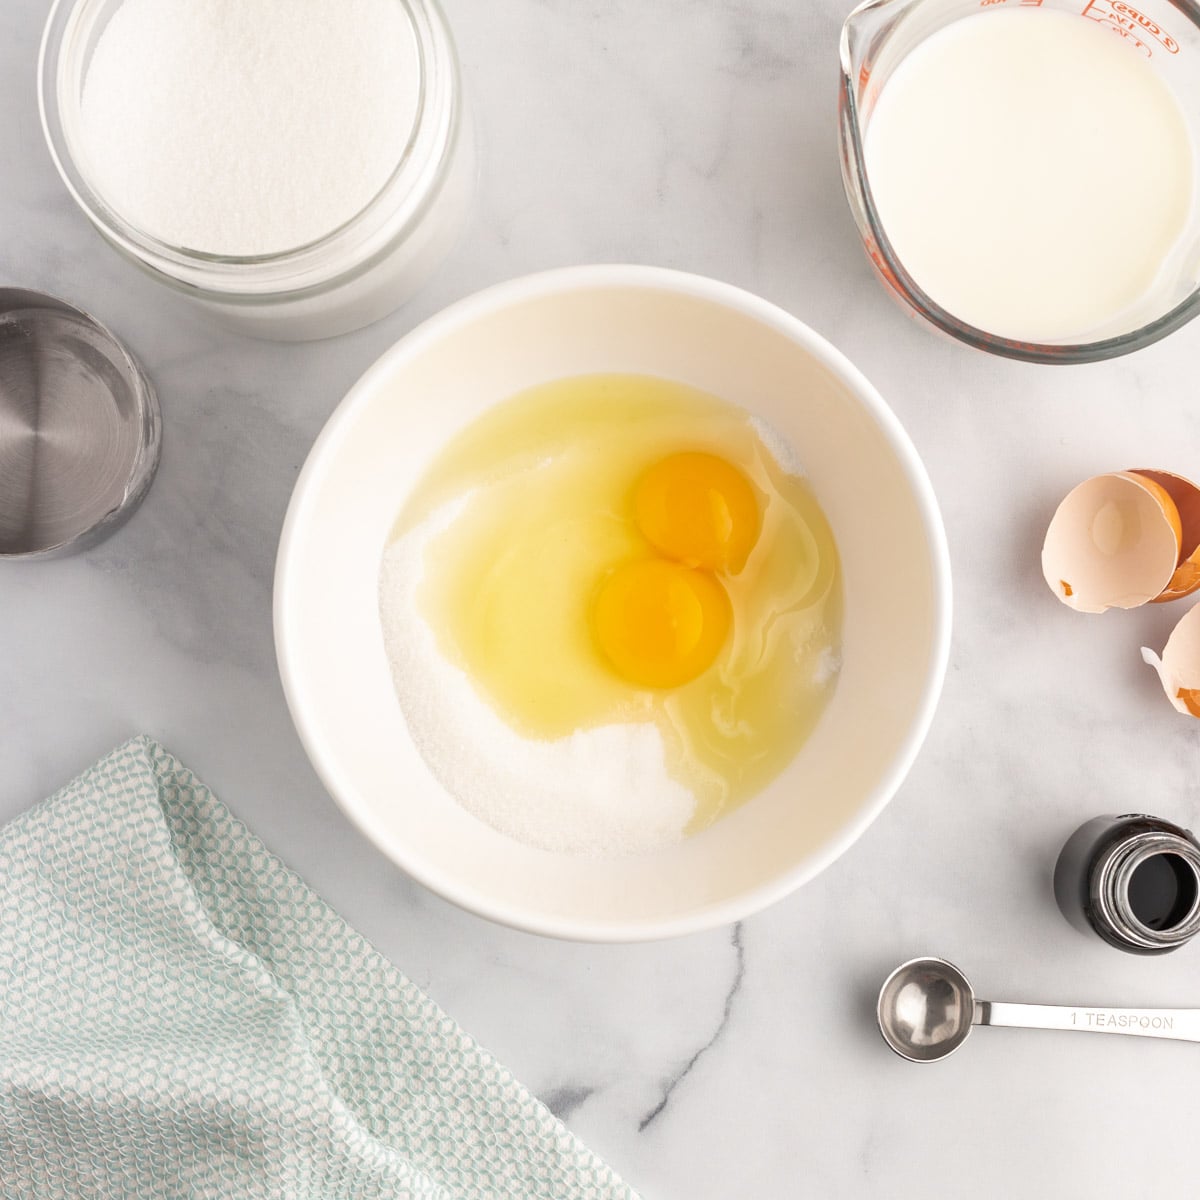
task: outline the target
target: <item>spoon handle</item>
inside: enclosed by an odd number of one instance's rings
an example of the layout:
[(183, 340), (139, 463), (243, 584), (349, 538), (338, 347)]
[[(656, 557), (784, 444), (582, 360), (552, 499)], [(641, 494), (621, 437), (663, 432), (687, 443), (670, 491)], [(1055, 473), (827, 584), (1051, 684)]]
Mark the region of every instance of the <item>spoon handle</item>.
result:
[(983, 1025), (1118, 1034), (1195, 1042), (1200, 1042), (1200, 1011), (1189, 1009), (1130, 1009), (1056, 1006), (998, 1002), (976, 1001), (973, 1024)]

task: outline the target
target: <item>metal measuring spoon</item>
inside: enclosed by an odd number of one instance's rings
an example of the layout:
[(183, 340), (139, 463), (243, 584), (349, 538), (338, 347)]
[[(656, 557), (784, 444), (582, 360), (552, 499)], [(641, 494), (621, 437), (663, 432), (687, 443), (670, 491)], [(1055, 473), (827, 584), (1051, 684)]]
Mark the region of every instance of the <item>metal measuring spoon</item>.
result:
[(0, 561), (59, 556), (93, 545), (114, 530), (132, 513), (147, 492), (158, 464), (161, 426), (159, 406), (150, 383), (135, 360), (111, 332), (84, 311), (53, 297), (23, 289), (0, 288)]
[(937, 1061), (954, 1052), (966, 1039), (973, 1025), (984, 1025), (1131, 1035), (1185, 1041), (1200, 1042), (1200, 1009), (1140, 1009), (1088, 1008), (980, 1001), (976, 999), (971, 985), (960, 969), (941, 958), (918, 958), (901, 965), (885, 980), (878, 997), (877, 1014), (880, 1031), (890, 1048), (908, 1061), (922, 1063)]

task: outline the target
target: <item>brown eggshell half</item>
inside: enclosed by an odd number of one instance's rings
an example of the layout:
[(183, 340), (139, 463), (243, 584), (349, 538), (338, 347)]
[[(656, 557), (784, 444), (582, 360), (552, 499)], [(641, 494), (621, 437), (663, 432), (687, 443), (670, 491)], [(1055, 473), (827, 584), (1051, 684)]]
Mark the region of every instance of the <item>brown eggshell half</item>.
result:
[(1170, 586), (1179, 566), (1181, 537), (1180, 516), (1167, 490), (1152, 478), (1128, 471), (1094, 477), (1078, 485), (1061, 503), (1049, 527), (1042, 552), (1042, 568), (1047, 584), (1063, 603), (1077, 611), (1097, 613), (1113, 608), (1132, 609), (1156, 599)]
[(1179, 514), (1181, 530), (1180, 562), (1167, 588), (1152, 602), (1163, 603), (1195, 593), (1200, 587), (1200, 488), (1190, 480), (1172, 473), (1138, 468), (1133, 473), (1153, 481), (1169, 495)]
[(1196, 604), (1181, 620), (1172, 632), (1160, 657), (1148, 648), (1142, 648), (1143, 659), (1157, 670), (1165, 691), (1175, 708), (1181, 713), (1200, 718), (1200, 604)]

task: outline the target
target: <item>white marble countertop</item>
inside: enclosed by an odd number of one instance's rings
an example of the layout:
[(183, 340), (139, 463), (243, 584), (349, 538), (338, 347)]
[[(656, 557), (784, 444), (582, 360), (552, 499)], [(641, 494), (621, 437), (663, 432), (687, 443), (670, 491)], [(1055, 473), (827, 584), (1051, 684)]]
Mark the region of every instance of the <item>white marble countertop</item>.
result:
[[(872, 1025), (873, 994), (890, 966), (922, 951), (956, 959), (988, 998), (1200, 1006), (1200, 946), (1157, 961), (1128, 957), (1073, 932), (1053, 908), (1048, 873), (1061, 842), (1079, 822), (1100, 812), (1145, 809), (1187, 822), (1200, 820), (1200, 727), (1173, 713), (1137, 647), (1161, 644), (1183, 606), (1085, 619), (1056, 604), (1041, 582), (1037, 549), (1054, 504), (1086, 474), (1147, 464), (1200, 475), (1199, 324), (1136, 356), (1087, 369), (1013, 365), (936, 338), (895, 308), (871, 274), (841, 194), (835, 135), (836, 35), (851, 1), (519, 0), (494, 5), (448, 0), (485, 145), (481, 199), (465, 241), (415, 303), (367, 332), (313, 346), (270, 345), (211, 330), (103, 245), (68, 198), (43, 150), (33, 70), (48, 0), (4, 0), (0, 27), (0, 280), (54, 291), (97, 313), (128, 341), (158, 385), (166, 418), (162, 470), (144, 508), (115, 539), (79, 559), (0, 567), (0, 820), (15, 815), (133, 732), (150, 732), (187, 761), (261, 837), (533, 1089), (650, 1200), (881, 1197), (955, 1196), (1112, 1197), (1192, 1194), (1200, 1046), (985, 1030), (938, 1068), (913, 1068), (888, 1054)], [(650, 262), (711, 274), (764, 294), (823, 332), (868, 374), (899, 414), (926, 460), (946, 516), (956, 578), (956, 626), (948, 685), (929, 742), (905, 788), (859, 845), (810, 886), (741, 927), (665, 944), (627, 948), (563, 945), (503, 930), (447, 906), (401, 875), (354, 831), (321, 789), (292, 730), (276, 675), (269, 613), (273, 558), (284, 508), (306, 450), (341, 395), (378, 354), (424, 317), (485, 284), (550, 266), (603, 260)]]

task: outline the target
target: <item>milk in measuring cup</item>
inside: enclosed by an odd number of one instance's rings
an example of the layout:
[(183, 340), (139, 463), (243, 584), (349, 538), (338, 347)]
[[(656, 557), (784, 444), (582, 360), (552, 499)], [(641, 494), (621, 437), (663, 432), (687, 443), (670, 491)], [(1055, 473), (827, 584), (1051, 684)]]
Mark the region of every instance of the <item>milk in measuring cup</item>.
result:
[(917, 46), (886, 80), (868, 122), (865, 142), (866, 172), (881, 224), (898, 257), (920, 287), (950, 314), (993, 335), (1031, 342), (1085, 342), (1130, 328), (1130, 315), (1150, 296), (1191, 221), (1196, 170), (1188, 121), (1173, 93), (1135, 48), (1100, 25), (1073, 13), (1036, 8), (989, 9), (956, 21)]

